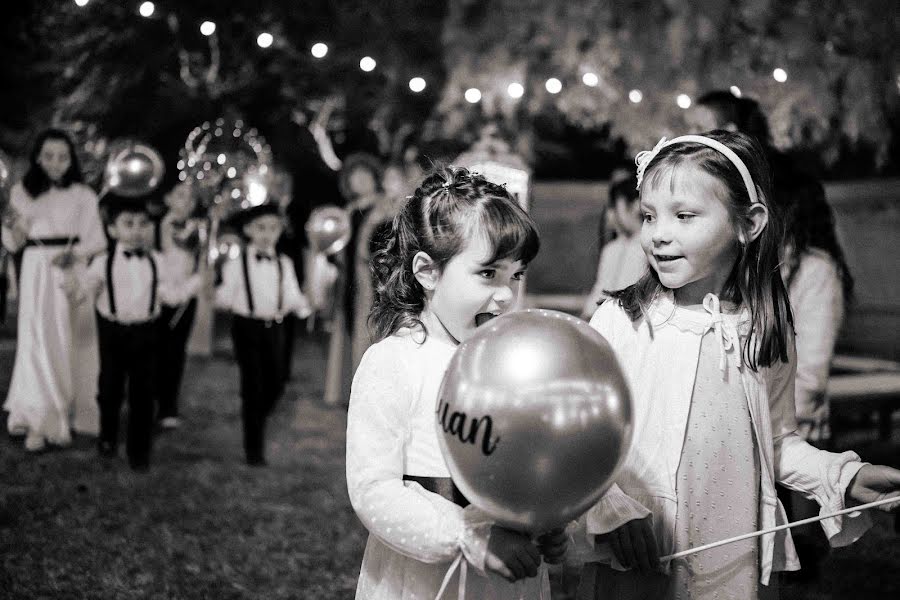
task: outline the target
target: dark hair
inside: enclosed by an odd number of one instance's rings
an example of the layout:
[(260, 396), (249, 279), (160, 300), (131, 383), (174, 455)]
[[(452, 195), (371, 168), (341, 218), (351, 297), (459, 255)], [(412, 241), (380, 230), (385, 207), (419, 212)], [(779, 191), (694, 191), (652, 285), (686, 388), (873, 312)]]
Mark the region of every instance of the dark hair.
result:
[(758, 102), (752, 99), (743, 97), (737, 97), (729, 91), (723, 90), (714, 90), (704, 94), (697, 100), (696, 104), (710, 109), (715, 113), (717, 120), (717, 127), (723, 127), (729, 123), (733, 124), (737, 130), (754, 137), (765, 147), (771, 146), (771, 135), (767, 119)]
[(365, 153), (356, 153), (348, 156), (343, 162), (338, 178), (338, 182), (339, 190), (347, 203), (355, 198), (355, 194), (350, 187), (350, 177), (353, 172), (358, 169), (364, 169), (369, 171), (373, 176), (376, 192), (382, 192), (382, 179), (383, 167), (381, 162), (378, 158), (371, 154)]
[(376, 296), (370, 319), (377, 340), (384, 339), (404, 327), (419, 328), (428, 335), (419, 316), (425, 305), (425, 292), (412, 272), (412, 259), (418, 251), (426, 252), (440, 269), (464, 249), (466, 242), (482, 232), (486, 235), (494, 253), (485, 264), (508, 258), (529, 263), (539, 251), (539, 239), (535, 223), (505, 188), (463, 168), (438, 166), (427, 176), (395, 217), (385, 245), (373, 254), (372, 265), (376, 281)]
[(628, 177), (611, 182), (609, 190), (608, 204), (612, 208), (615, 204), (615, 200), (619, 197), (625, 197), (630, 204), (639, 199), (639, 193), (637, 187), (637, 182), (636, 175), (630, 174)]
[(100, 201), (100, 209), (105, 218), (107, 224), (112, 224), (119, 215), (123, 213), (142, 213), (150, 216), (150, 203), (155, 196), (151, 194), (135, 197), (119, 195), (113, 192), (107, 192)]
[(830, 255), (841, 281), (844, 302), (848, 303), (852, 300), (854, 282), (836, 234), (833, 210), (827, 202), (823, 186), (815, 177), (799, 172), (793, 172), (790, 177), (785, 177), (776, 188), (774, 196), (775, 202), (785, 216), (786, 235), (785, 240), (791, 250), (786, 256), (788, 271), (786, 283), (789, 287), (799, 268), (801, 257), (815, 247)]
[(43, 169), (38, 163), (38, 158), (45, 142), (49, 140), (61, 140), (67, 145), (70, 156), (70, 165), (68, 169), (63, 175), (60, 181), (60, 186), (65, 188), (74, 183), (81, 183), (83, 178), (74, 144), (68, 134), (60, 129), (51, 128), (43, 131), (37, 136), (30, 155), (29, 167), (21, 183), (33, 200), (51, 188), (52, 183)]
[[(739, 256), (724, 286), (723, 299), (744, 305), (750, 311), (751, 331), (741, 351), (744, 361), (755, 371), (760, 366), (770, 366), (777, 360), (788, 361), (788, 337), (793, 324), (788, 297), (779, 269), (779, 260), (784, 224), (772, 200), (771, 183), (764, 150), (756, 140), (742, 133), (716, 130), (702, 135), (720, 142), (736, 153), (746, 166), (756, 186), (759, 201), (767, 206), (769, 214), (768, 224), (756, 239), (739, 245)], [(722, 153), (708, 146), (695, 142), (684, 142), (664, 147), (652, 160), (645, 170), (641, 194), (647, 185), (659, 185), (667, 174), (673, 185), (672, 172), (685, 165), (700, 169), (720, 182), (727, 193), (726, 204), (735, 229), (747, 233), (750, 224), (749, 213), (751, 201), (742, 177), (733, 163)], [(637, 321), (657, 295), (665, 289), (654, 269), (650, 268), (635, 285), (613, 294), (633, 322)]]

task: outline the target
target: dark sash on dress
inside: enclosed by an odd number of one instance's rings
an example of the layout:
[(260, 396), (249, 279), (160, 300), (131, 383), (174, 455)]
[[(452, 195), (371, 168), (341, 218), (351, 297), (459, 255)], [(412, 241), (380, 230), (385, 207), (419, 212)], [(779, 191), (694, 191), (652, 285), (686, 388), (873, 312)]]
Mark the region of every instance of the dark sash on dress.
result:
[(407, 475), (403, 475), (403, 480), (415, 482), (419, 484), (428, 491), (435, 493), (452, 502), (464, 508), (469, 505), (469, 501), (467, 500), (449, 477), (427, 477)]

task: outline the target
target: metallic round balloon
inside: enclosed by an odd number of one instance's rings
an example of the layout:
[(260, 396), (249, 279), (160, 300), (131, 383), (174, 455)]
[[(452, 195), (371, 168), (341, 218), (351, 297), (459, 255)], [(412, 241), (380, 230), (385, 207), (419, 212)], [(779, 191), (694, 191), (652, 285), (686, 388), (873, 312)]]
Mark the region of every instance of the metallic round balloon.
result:
[(632, 435), (632, 404), (624, 376), (608, 342), (588, 324), (565, 313), (548, 310), (522, 310), (496, 318), (483, 325), (456, 350), (441, 385), (436, 415), (439, 443), (455, 484), (469, 501), (506, 526), (535, 535), (565, 524), (591, 507), (608, 488), (629, 447)]
[(105, 187), (110, 191), (126, 197), (138, 197), (149, 193), (156, 189), (161, 182), (165, 171), (162, 159), (158, 152), (153, 148), (143, 143), (131, 140), (125, 140), (113, 144), (105, 172)]
[(351, 222), (347, 211), (334, 205), (324, 205), (316, 208), (312, 211), (306, 223), (305, 228), (313, 252), (320, 252), (330, 255), (342, 251), (349, 241), (351, 236)]

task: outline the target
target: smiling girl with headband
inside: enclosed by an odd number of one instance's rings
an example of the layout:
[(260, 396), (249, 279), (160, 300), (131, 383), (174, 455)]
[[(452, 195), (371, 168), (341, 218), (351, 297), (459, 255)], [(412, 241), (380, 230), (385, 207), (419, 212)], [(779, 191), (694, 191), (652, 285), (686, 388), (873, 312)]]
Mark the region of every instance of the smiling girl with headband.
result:
[[(642, 218), (641, 242), (651, 268), (636, 284), (616, 294), (597, 309), (590, 323), (611, 343), (628, 378), (634, 402), (634, 443), (614, 486), (582, 519), (591, 547), (578, 598), (765, 598), (777, 592), (772, 572), (800, 568), (788, 529), (668, 561), (659, 561), (661, 556), (787, 522), (774, 490), (776, 481), (819, 502), (823, 515), (856, 504), (900, 495), (900, 470), (864, 464), (854, 452), (835, 454), (815, 449), (797, 435), (794, 408), (795, 355), (791, 311), (778, 266), (783, 226), (769, 204), (771, 184), (762, 148), (751, 138), (739, 133), (715, 131), (702, 136), (690, 135), (662, 141), (652, 150), (637, 155)], [(820, 521), (833, 547), (853, 543), (871, 524), (866, 512)]]

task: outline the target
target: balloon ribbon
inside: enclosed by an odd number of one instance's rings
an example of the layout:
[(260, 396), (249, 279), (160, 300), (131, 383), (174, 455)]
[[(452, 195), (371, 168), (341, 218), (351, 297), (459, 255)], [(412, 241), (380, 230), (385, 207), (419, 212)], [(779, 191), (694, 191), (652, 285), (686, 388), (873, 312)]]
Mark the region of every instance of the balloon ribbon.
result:
[(724, 545), (750, 538), (756, 537), (786, 529), (846, 514), (864, 510), (893, 502), (900, 502), (900, 497), (883, 498), (877, 501), (806, 519), (736, 536), (734, 537), (703, 545), (660, 557), (660, 561), (668, 561)]

